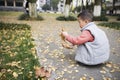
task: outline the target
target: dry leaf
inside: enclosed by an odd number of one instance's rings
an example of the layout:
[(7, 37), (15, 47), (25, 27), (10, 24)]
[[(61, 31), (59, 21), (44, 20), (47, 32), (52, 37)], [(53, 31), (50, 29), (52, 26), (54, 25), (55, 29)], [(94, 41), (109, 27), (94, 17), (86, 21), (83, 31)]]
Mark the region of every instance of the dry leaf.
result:
[[(63, 41), (65, 41), (65, 38), (61, 32), (60, 36)], [(63, 27), (61, 31), (63, 32), (64, 31)]]
[(66, 43), (62, 43), (62, 46), (65, 48), (69, 49), (73, 49), (73, 46), (65, 42)]
[(99, 72), (105, 74), (107, 72), (104, 70), (102, 70)]
[(50, 77), (50, 72), (44, 69), (44, 67), (39, 68), (41, 67), (36, 67), (35, 70), (35, 74), (37, 79), (40, 75), (40, 77), (48, 77), (46, 78)]
[(1, 69), (1, 73), (5, 73), (6, 71), (6, 69)]
[(75, 70), (75, 72), (80, 72), (77, 70)]
[(45, 73), (45, 75), (47, 78), (50, 77), (50, 72), (46, 70)]
[(115, 69), (113, 69), (110, 71), (111, 73), (115, 72)]
[(90, 77), (90, 80), (94, 80), (94, 78), (92, 77)]
[(111, 78), (103, 77), (103, 80), (113, 80)]
[(106, 66), (110, 68), (112, 67), (112, 63), (111, 62), (107, 62), (109, 63), (106, 63)]
[(13, 75), (16, 79), (18, 76), (19, 75), (15, 72), (13, 72)]
[(81, 79), (80, 77), (80, 80), (87, 80), (85, 76), (84, 75)]

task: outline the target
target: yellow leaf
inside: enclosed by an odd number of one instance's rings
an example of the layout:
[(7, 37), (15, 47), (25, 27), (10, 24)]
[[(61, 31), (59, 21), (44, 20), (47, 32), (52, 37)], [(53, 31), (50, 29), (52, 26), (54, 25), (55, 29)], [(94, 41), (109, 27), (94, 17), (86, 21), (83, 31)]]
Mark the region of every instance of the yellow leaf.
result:
[(86, 80), (86, 77), (84, 75), (81, 79), (80, 77), (80, 80)]
[(16, 79), (18, 76), (19, 75), (15, 72), (13, 72), (13, 75)]

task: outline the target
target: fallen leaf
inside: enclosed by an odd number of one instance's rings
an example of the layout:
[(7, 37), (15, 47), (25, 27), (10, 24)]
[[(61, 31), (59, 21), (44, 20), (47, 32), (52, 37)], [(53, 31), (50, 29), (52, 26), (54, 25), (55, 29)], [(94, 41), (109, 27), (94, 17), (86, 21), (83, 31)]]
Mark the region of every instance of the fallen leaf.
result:
[(80, 80), (87, 80), (85, 76), (84, 75), (81, 79), (80, 77)]
[(50, 72), (46, 70), (45, 73), (45, 75), (47, 78), (50, 77)]
[(107, 72), (104, 70), (102, 70), (99, 72), (105, 74)]
[(113, 69), (110, 71), (111, 73), (115, 72), (115, 69)]
[(94, 80), (94, 78), (92, 77), (90, 77), (90, 80)]
[(13, 75), (16, 79), (18, 76), (19, 75), (15, 72), (13, 72)]
[(111, 62), (107, 62), (109, 63), (106, 63), (106, 66), (110, 68), (112, 67), (112, 63)]
[(113, 80), (111, 78), (103, 77), (103, 80)]

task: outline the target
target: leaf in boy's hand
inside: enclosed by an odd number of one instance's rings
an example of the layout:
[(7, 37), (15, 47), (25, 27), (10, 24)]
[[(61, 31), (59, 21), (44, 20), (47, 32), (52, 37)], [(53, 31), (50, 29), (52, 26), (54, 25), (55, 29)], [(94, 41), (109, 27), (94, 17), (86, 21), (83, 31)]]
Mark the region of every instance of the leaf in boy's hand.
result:
[(62, 46), (65, 48), (69, 49), (73, 49), (73, 47), (66, 43), (62, 43)]
[(62, 33), (64, 30), (62, 27), (60, 36), (63, 41), (65, 41), (65, 38)]
[(62, 33), (60, 35), (62, 40), (65, 41), (65, 38)]

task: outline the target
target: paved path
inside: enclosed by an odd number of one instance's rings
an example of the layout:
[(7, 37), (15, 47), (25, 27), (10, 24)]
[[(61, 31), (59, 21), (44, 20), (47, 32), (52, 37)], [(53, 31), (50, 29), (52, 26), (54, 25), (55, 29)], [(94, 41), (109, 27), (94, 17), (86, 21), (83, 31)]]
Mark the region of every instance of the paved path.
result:
[[(120, 42), (120, 31), (103, 27), (99, 27), (105, 31), (110, 41), (111, 49), (111, 53), (109, 63), (103, 65), (95, 66), (87, 66), (80, 64), (79, 64), (74, 61), (75, 51), (76, 47), (73, 48), (75, 49), (69, 49), (71, 50), (66, 49), (61, 46), (61, 40), (59, 36), (60, 31), (63, 26), (67, 32), (75, 36), (79, 35), (80, 33), (80, 29), (77, 21), (72, 22), (68, 22), (56, 21), (53, 16), (49, 16), (49, 18), (46, 17), (44, 21), (17, 21), (17, 23), (26, 23), (32, 26), (32, 34), (36, 44), (37, 54), (38, 54), (41, 65), (42, 66), (43, 66), (47, 69), (52, 70), (52, 74), (50, 79), (48, 80), (120, 80)], [(7, 22), (13, 22), (16, 20), (9, 18), (11, 19), (3, 19)]]
[[(75, 52), (76, 46), (75, 48), (70, 50), (66, 49), (64, 49), (61, 45), (61, 41), (59, 35), (61, 28), (64, 27), (66, 31), (75, 36), (80, 34), (79, 27), (77, 21), (73, 22), (61, 22), (50, 19), (51, 20), (47, 20), (40, 22), (32, 22), (30, 25), (32, 26), (33, 34), (34, 37), (37, 45), (37, 50), (39, 57), (41, 65), (48, 69), (52, 70), (52, 75), (50, 79), (51, 80), (88, 80), (110, 80), (111, 77), (111, 80), (119, 80), (120, 78), (120, 52), (119, 54), (120, 48), (120, 31), (112, 29), (100, 27), (102, 29), (105, 31), (110, 41), (111, 49), (111, 54), (110, 58), (109, 63), (103, 65), (95, 66), (85, 66), (81, 64), (79, 64), (74, 61)], [(85, 78), (87, 79), (84, 79)]]

